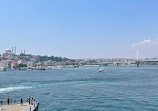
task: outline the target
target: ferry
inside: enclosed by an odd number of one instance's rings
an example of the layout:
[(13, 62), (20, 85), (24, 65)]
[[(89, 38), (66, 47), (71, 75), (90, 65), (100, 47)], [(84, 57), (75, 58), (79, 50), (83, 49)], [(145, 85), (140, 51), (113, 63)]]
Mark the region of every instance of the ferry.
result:
[(104, 70), (104, 68), (102, 66), (99, 70), (99, 72), (103, 72)]

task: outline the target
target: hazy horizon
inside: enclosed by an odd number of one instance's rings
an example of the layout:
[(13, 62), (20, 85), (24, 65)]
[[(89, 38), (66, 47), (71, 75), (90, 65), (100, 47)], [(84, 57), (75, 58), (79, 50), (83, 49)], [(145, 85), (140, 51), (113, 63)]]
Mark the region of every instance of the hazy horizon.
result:
[(21, 53), (21, 50), (25, 50), (27, 54), (42, 55), (46, 55), (51, 56), (51, 55), (64, 57), (76, 59), (89, 58), (136, 58), (136, 53), (138, 49), (139, 52), (139, 58), (145, 58), (158, 57), (158, 31), (157, 33), (158, 25), (158, 0), (130, 0), (126, 1), (122, 0), (71, 0), (64, 1), (58, 0), (46, 0), (48, 1), (40, 0), (25, 0), (21, 1), (17, 0), (6, 0), (8, 1), (1, 0), (0, 3), (0, 54), (6, 49), (11, 49), (13, 45), (17, 47), (17, 53)]

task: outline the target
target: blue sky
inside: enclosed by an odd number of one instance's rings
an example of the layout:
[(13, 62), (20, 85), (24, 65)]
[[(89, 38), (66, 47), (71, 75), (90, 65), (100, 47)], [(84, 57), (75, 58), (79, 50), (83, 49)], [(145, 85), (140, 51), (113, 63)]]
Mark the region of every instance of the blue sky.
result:
[(140, 57), (158, 57), (158, 1), (156, 0), (0, 0), (0, 50), (1, 54), (6, 48), (11, 48), (12, 46), (16, 46), (18, 52), (25, 49), (26, 53), (46, 55), (52, 55), (65, 57), (72, 58), (118, 58), (122, 57), (133, 58), (136, 56), (136, 50), (139, 50)]

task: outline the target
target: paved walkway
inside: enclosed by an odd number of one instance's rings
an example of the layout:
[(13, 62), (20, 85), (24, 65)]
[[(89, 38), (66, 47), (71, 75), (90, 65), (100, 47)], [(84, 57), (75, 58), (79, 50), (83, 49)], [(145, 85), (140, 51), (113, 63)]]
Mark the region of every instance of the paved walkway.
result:
[[(2, 107), (2, 111), (30, 111), (30, 107), (31, 107), (31, 111), (33, 111), (34, 107), (34, 105), (29, 105), (28, 103), (24, 103), (23, 106), (21, 104), (17, 104), (13, 105), (15, 104), (11, 105), (3, 105)], [(0, 110), (1, 110), (1, 109), (0, 108)]]

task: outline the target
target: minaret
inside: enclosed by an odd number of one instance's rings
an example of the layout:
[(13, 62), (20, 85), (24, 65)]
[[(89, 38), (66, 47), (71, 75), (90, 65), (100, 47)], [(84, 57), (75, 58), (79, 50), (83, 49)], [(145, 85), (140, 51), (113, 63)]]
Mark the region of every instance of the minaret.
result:
[(12, 54), (13, 52), (13, 46), (12, 48)]
[(16, 54), (16, 47), (15, 45), (14, 50), (15, 56)]
[(138, 54), (138, 50), (137, 53), (137, 62), (139, 59)]

